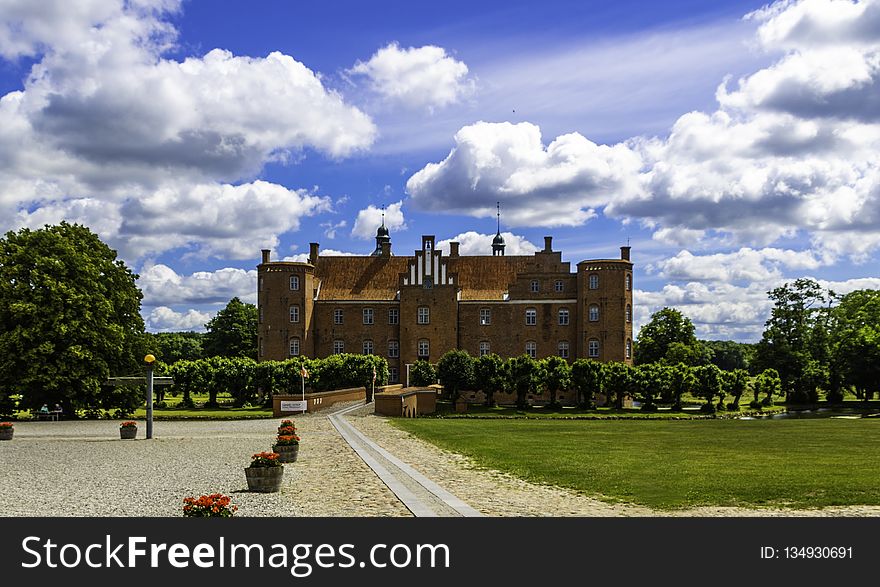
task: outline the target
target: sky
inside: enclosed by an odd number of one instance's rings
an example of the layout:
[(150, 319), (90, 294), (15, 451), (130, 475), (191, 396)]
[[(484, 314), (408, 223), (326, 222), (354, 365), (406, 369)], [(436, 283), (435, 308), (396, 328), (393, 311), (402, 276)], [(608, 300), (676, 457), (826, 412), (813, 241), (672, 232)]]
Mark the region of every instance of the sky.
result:
[(260, 249), (271, 248), (273, 260), (302, 260), (314, 240), (326, 254), (369, 254), (383, 210), (396, 254), (412, 254), (423, 234), (461, 242), (461, 254), (488, 254), (496, 228), (495, 205), (500, 201), (508, 254), (531, 254), (549, 234), (566, 261), (617, 257), (621, 245), (632, 245), (636, 329), (664, 306), (678, 308), (694, 322), (699, 338), (757, 341), (771, 308), (766, 292), (796, 278), (811, 277), (838, 293), (880, 287), (880, 0), (730, 1), (448, 1), (443, 3), (181, 0), (0, 0), (0, 231), (75, 221), (92, 228), (139, 276), (148, 331), (198, 330), (235, 295), (254, 304)]

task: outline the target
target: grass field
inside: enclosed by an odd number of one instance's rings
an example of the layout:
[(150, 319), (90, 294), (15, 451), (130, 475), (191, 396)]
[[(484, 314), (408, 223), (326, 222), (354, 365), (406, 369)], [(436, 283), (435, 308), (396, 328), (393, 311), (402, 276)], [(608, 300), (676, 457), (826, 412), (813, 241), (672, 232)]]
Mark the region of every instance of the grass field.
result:
[(419, 418), (391, 420), (396, 426), (443, 448), (472, 457), (481, 466), (505, 471), (531, 481), (570, 488), (610, 501), (630, 502), (663, 509), (710, 505), (737, 506), (777, 506), (805, 508), (839, 505), (880, 505), (880, 419), (753, 420), (631, 421), (512, 420)]
[(479, 404), (470, 404), (466, 413), (456, 413), (451, 402), (441, 400), (437, 405), (437, 417), (450, 418), (505, 419), (509, 418), (560, 419), (634, 419), (641, 420), (698, 419), (732, 417), (737, 417), (747, 413), (771, 414), (783, 412), (787, 409), (784, 405), (766, 407), (761, 410), (752, 410), (746, 406), (741, 406), (741, 411), (723, 411), (713, 415), (707, 415), (700, 412), (698, 408), (687, 408), (682, 411), (673, 411), (668, 407), (664, 407), (655, 412), (646, 412), (638, 408), (617, 409), (612, 407), (605, 407), (586, 410), (575, 407), (559, 407), (555, 408), (533, 407), (523, 410), (510, 406), (487, 407)]

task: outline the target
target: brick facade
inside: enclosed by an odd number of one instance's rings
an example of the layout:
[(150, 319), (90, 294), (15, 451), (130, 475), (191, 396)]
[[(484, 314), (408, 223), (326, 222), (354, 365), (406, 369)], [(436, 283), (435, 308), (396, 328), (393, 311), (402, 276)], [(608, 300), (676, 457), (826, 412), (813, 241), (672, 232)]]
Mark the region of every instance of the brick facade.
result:
[(621, 259), (581, 260), (573, 274), (559, 251), (553, 251), (551, 237), (545, 237), (545, 249), (530, 256), (505, 256), (496, 244), (493, 256), (459, 256), (455, 242), (449, 256), (436, 249), (434, 236), (426, 235), (412, 256), (393, 256), (387, 236), (372, 255), (359, 257), (320, 256), (318, 244), (312, 243), (308, 263), (272, 261), (267, 250), (258, 266), (259, 359), (281, 360), (295, 354), (322, 358), (339, 351), (349, 353), (370, 352), (385, 357), (400, 380), (405, 378), (405, 365), (423, 357), (434, 363), (447, 351), (458, 347), (477, 357), (484, 350), (507, 358), (529, 352), (540, 358), (555, 355), (632, 363), (632, 266), (629, 247), (621, 247)]

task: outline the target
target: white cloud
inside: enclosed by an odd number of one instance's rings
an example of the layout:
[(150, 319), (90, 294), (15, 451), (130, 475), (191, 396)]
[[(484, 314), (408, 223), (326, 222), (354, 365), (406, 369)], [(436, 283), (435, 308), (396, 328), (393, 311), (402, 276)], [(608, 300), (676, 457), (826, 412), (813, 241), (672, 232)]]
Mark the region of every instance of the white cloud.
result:
[(144, 293), (143, 306), (150, 307), (188, 305), (225, 304), (235, 296), (247, 303), (256, 303), (257, 271), (234, 268), (225, 268), (212, 271), (202, 271), (187, 275), (181, 275), (168, 266), (161, 264), (147, 265), (141, 270), (138, 285)]
[[(323, 208), (313, 195), (262, 182), (248, 182), (266, 163), (294, 161), (309, 147), (336, 159), (369, 147), (377, 131), (369, 117), (323, 85), (318, 75), (292, 57), (274, 51), (264, 58), (237, 56), (220, 49), (179, 61), (164, 57), (177, 35), (168, 17), (180, 4), (170, 0), (51, 2), (51, 8), (23, 0), (0, 0), (5, 20), (0, 26), (0, 54), (9, 58), (26, 55), (36, 59), (22, 90), (0, 97), (0, 214), (4, 230), (68, 214), (94, 221), (97, 230), (121, 249), (131, 251), (159, 251), (178, 246), (193, 246), (201, 254), (243, 256), (263, 241), (275, 242), (279, 233), (297, 228), (299, 218)], [(145, 216), (155, 222), (147, 238), (143, 225)]]
[(338, 230), (347, 226), (347, 221), (343, 220), (337, 223), (329, 222), (325, 223), (321, 223), (320, 226), (325, 229), (324, 232), (325, 236), (329, 239), (334, 239)]
[[(381, 226), (383, 210), (370, 204), (368, 207), (359, 211), (350, 235), (355, 238), (366, 240), (375, 238), (377, 229)], [(402, 230), (406, 229), (405, 221), (402, 209), (403, 202), (399, 201), (388, 206), (384, 211), (384, 222), (386, 227), (390, 230)]]
[(694, 255), (685, 249), (673, 257), (661, 261), (647, 268), (649, 272), (656, 272), (662, 277), (676, 281), (711, 281), (729, 283), (738, 281), (755, 282), (764, 282), (777, 280), (782, 277), (781, 267), (792, 269), (815, 269), (824, 264), (809, 251), (798, 251), (767, 248), (757, 250), (746, 247), (735, 252), (703, 255)]
[(411, 108), (431, 110), (458, 102), (473, 92), (474, 82), (467, 77), (468, 69), (466, 64), (448, 55), (444, 48), (431, 45), (401, 49), (396, 42), (380, 49), (366, 62), (359, 61), (349, 70), (350, 74), (366, 76), (371, 89), (386, 99)]
[(153, 309), (147, 317), (145, 321), (147, 330), (151, 332), (196, 331), (204, 331), (206, 323), (213, 317), (213, 313), (207, 312), (202, 312), (195, 309), (190, 309), (184, 312), (178, 312), (166, 306), (160, 306)]
[[(362, 256), (368, 253), (361, 253), (347, 252), (330, 249), (323, 249), (319, 251), (319, 256)], [(309, 253), (300, 253), (282, 258), (280, 261), (305, 263), (309, 261)]]
[(539, 127), (529, 123), (512, 124), (479, 122), (459, 130), (454, 137), (456, 145), (441, 163), (430, 163), (407, 181), (407, 189), (413, 205), (422, 210), (463, 213), (479, 217), (494, 217), (496, 201), (503, 201), (505, 223), (510, 226), (577, 226), (596, 216), (592, 206), (604, 203), (610, 194), (639, 189), (636, 179), (640, 164), (639, 156), (624, 145), (607, 146), (597, 145), (577, 133), (560, 136), (544, 147)]
[[(436, 244), (448, 257), (450, 249), (449, 242), (460, 242), (459, 255), (492, 255), (492, 244), (495, 234), (481, 234), (474, 231), (469, 231), (457, 235), (449, 239), (441, 240)], [(524, 237), (508, 232), (502, 232), (505, 242), (505, 255), (531, 255), (540, 249)]]

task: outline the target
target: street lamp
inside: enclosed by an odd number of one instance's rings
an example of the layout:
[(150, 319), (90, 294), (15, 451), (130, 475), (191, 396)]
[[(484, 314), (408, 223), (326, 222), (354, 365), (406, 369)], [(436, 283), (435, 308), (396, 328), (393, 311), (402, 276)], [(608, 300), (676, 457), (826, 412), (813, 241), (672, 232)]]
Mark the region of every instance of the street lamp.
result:
[(147, 367), (146, 384), (146, 439), (152, 439), (153, 415), (153, 364), (156, 359), (152, 354), (147, 354), (144, 358)]

